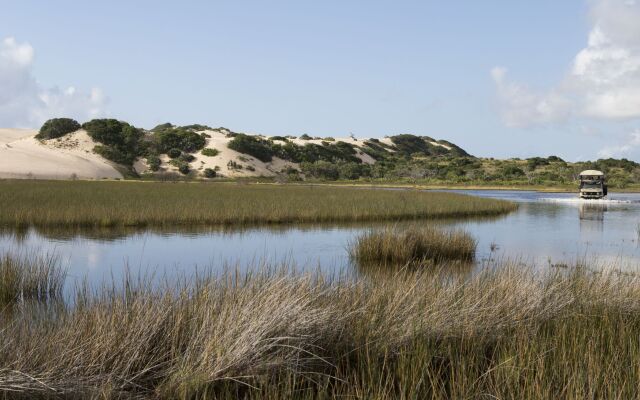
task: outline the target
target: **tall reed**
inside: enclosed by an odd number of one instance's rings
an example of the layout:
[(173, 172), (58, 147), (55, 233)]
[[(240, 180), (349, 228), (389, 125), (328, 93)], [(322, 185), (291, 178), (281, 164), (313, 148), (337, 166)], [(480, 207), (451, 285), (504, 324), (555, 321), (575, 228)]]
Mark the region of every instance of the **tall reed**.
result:
[(390, 227), (380, 230), (371, 230), (357, 237), (351, 245), (350, 254), (360, 264), (387, 264), (395, 265), (418, 264), (428, 262), (439, 262), (456, 260), (463, 261), (472, 261), (475, 256), (477, 242), (469, 233), (459, 230), (454, 230), (427, 225), (418, 227), (414, 226), (404, 228)]
[(0, 226), (78, 227), (207, 225), (218, 224), (261, 224), (378, 221), (386, 221), (498, 215), (514, 210), (516, 206), (509, 202), (450, 193), (336, 187), (281, 185), (243, 185), (222, 183), (99, 182), (78, 181), (0, 181)]
[(128, 279), (122, 289), (106, 287), (99, 291), (79, 290), (75, 304), (48, 316), (40, 314), (28, 318), (29, 308), (0, 331), (0, 391), (8, 396), (81, 398), (86, 397), (112, 398), (133, 397), (164, 398), (402, 398), (636, 398), (638, 394), (640, 346), (636, 336), (640, 325), (640, 277), (607, 271), (593, 274), (582, 269), (542, 273), (503, 264), (469, 277), (453, 277), (440, 272), (403, 271), (377, 281), (280, 272), (230, 273), (219, 276), (200, 276), (193, 285), (181, 280), (156, 287)]
[(61, 296), (66, 276), (66, 271), (60, 264), (58, 257), (51, 255), (40, 256), (34, 255), (11, 255), (7, 253), (0, 257), (0, 303), (5, 304), (12, 303), (21, 300), (31, 300), (46, 301), (52, 298), (57, 298)]

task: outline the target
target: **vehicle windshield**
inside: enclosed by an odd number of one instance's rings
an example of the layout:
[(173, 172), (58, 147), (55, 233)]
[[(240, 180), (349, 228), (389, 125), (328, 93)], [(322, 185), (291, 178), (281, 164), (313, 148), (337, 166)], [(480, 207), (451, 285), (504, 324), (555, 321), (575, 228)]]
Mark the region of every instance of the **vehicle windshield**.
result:
[(597, 181), (593, 181), (589, 182), (583, 182), (582, 188), (590, 188), (597, 189), (601, 188), (601, 183)]

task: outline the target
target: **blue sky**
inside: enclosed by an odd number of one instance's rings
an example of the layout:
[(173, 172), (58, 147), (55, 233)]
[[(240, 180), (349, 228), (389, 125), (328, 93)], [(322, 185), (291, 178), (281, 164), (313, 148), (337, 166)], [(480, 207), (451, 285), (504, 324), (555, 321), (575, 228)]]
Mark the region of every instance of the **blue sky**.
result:
[(63, 114), (82, 119), (107, 115), (149, 128), (166, 120), (178, 124), (201, 123), (254, 133), (332, 136), (378, 137), (407, 132), (451, 140), (478, 156), (501, 157), (557, 154), (571, 160), (613, 155), (640, 160), (640, 35), (632, 22), (640, 23), (640, 4), (630, 0), (568, 1), (321, 1), (186, 1), (180, 2), (134, 1), (0, 1), (0, 124), (6, 127), (38, 126), (44, 118)]

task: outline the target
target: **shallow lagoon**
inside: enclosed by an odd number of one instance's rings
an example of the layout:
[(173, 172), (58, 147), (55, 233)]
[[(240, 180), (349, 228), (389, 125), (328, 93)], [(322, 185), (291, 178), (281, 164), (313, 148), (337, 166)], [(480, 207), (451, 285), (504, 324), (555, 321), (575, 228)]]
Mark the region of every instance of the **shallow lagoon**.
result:
[[(119, 276), (125, 269), (151, 271), (157, 276), (173, 276), (205, 268), (221, 269), (228, 267), (241, 269), (263, 263), (274, 264), (290, 263), (305, 269), (349, 272), (354, 270), (348, 255), (348, 245), (360, 232), (390, 224), (368, 223), (367, 224), (270, 226), (242, 228), (217, 228), (193, 230), (133, 230), (111, 229), (83, 231), (29, 229), (22, 231), (6, 231), (0, 235), (0, 249), (17, 253), (33, 251), (58, 254), (68, 268), (71, 279), (87, 277), (92, 283)], [(564, 194), (523, 191), (503, 191), (473, 190), (460, 192), (478, 196), (512, 200), (521, 204), (518, 210), (502, 217), (464, 220), (446, 220), (439, 223), (468, 230), (478, 241), (477, 259), (481, 262), (491, 259), (515, 259), (529, 265), (543, 266), (574, 263), (588, 257), (595, 256), (601, 264), (612, 264), (624, 268), (634, 268), (640, 259), (639, 227), (640, 221), (640, 194), (611, 194), (606, 201), (580, 201), (575, 194)], [(418, 224), (430, 223), (421, 220)]]

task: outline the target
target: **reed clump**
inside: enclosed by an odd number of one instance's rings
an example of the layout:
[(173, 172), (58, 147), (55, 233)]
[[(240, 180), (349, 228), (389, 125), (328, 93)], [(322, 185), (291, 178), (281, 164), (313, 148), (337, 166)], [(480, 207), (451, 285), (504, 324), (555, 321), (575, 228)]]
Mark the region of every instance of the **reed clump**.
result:
[(79, 288), (74, 306), (66, 306), (52, 315), (21, 310), (25, 315), (6, 321), (0, 335), (0, 391), (7, 396), (75, 398), (320, 398), (436, 398), (637, 398), (640, 369), (635, 367), (640, 356), (637, 334), (640, 324), (640, 277), (610, 272), (593, 273), (580, 269), (541, 273), (508, 265), (490, 267), (473, 276), (453, 277), (442, 272), (403, 271), (377, 281), (276, 271), (199, 276), (192, 285), (183, 280), (156, 286), (128, 279), (123, 285), (93, 290)]
[(67, 271), (60, 265), (59, 259), (55, 256), (49, 255), (42, 256), (5, 254), (0, 257), (0, 304), (8, 304), (23, 300), (45, 301), (61, 297)]
[(31, 226), (46, 227), (108, 227), (175, 226), (306, 223), (375, 221), (390, 221), (500, 215), (514, 210), (516, 205), (510, 202), (451, 193), (352, 188), (345, 187), (279, 185), (240, 185), (232, 183), (144, 182), (32, 181), (0, 181), (0, 226), (17, 227)]
[(430, 226), (416, 226), (404, 228), (390, 227), (380, 230), (371, 230), (357, 237), (351, 245), (350, 254), (360, 264), (391, 265), (423, 264), (428, 262), (435, 263), (450, 261), (472, 261), (475, 257), (477, 242), (468, 232)]

